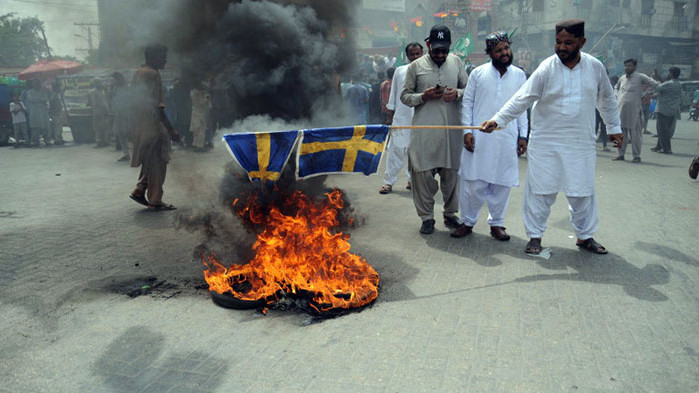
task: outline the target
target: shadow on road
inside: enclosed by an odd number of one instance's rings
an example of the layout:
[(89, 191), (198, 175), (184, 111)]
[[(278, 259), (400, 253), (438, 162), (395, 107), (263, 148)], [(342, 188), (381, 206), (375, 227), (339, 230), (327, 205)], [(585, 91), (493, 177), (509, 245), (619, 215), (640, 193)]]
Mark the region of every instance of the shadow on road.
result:
[(165, 339), (163, 335), (155, 332), (144, 326), (136, 326), (128, 329), (120, 336), (111, 342), (105, 351), (92, 367), (93, 374), (100, 376), (106, 385), (114, 392), (144, 392), (155, 393), (173, 391), (214, 391), (222, 384), (222, 376), (226, 374), (230, 367), (224, 359), (212, 357), (204, 352), (180, 353), (173, 353), (164, 358), (161, 356), (165, 347)]
[(684, 263), (695, 267), (699, 266), (699, 261), (695, 258), (689, 256), (673, 248), (667, 246), (639, 241), (640, 242), (636, 242), (636, 247), (648, 253), (658, 256), (662, 258)]
[[(552, 280), (587, 282), (597, 284), (620, 286), (628, 295), (641, 300), (655, 302), (668, 300), (667, 296), (651, 286), (668, 284), (669, 280), (669, 273), (663, 266), (656, 264), (649, 264), (640, 269), (617, 254), (597, 255), (582, 250), (553, 247), (551, 252), (552, 256), (549, 260), (537, 259), (535, 263), (548, 270), (557, 270), (566, 272), (550, 274), (538, 274), (520, 277), (510, 281), (486, 285), (482, 287), (460, 289), (440, 294), (429, 295), (425, 297), (439, 296), (502, 285)], [(433, 237), (434, 235), (427, 236), (427, 245), (433, 248), (448, 252), (460, 257), (470, 259), (483, 266), (498, 266), (503, 263), (495, 256), (505, 254), (518, 259), (534, 261), (535, 257), (527, 257), (523, 251), (526, 244), (525, 240), (513, 236), (509, 242), (498, 242), (482, 234), (475, 233), (463, 239), (451, 239), (451, 243), (442, 236)], [(455, 247), (453, 242), (461, 242), (462, 247)], [(683, 258), (675, 252), (674, 257)]]

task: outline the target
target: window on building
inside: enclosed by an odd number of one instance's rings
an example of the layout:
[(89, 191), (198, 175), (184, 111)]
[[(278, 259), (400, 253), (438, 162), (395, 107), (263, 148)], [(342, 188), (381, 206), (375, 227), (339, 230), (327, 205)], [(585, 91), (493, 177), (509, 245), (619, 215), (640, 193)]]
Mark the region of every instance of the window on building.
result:
[(641, 13), (644, 15), (652, 15), (654, 12), (654, 5), (655, 1), (653, 0), (642, 0), (641, 3)]
[(545, 4), (545, 0), (533, 0), (532, 7), (533, 12), (543, 12), (544, 10)]
[(678, 17), (684, 16), (685, 9), (688, 3), (684, 2), (674, 2), (674, 11), (673, 16)]

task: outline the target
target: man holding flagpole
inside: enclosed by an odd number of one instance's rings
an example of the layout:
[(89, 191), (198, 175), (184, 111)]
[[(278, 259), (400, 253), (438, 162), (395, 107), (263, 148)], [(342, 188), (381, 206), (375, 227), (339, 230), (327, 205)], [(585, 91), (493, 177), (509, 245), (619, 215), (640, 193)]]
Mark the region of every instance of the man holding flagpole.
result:
[(524, 252), (536, 255), (542, 251), (541, 241), (549, 214), (558, 192), (564, 192), (568, 200), (571, 223), (575, 232), (578, 247), (599, 254), (606, 254), (607, 250), (592, 238), (598, 227), (598, 219), (594, 185), (596, 156), (595, 119), (595, 107), (608, 127), (609, 138), (617, 147), (622, 141), (618, 105), (604, 66), (601, 62), (581, 50), (586, 41), (584, 33), (584, 20), (573, 19), (557, 23), (555, 27), (555, 54), (544, 60), (520, 89), (490, 120), (483, 122), (481, 131), (488, 133), (517, 119), (531, 104), (535, 103), (532, 112), (532, 127), (529, 146), (527, 178), (524, 192), (523, 215), (525, 229), (530, 240)]
[[(430, 125), (449, 126), (460, 125), (460, 103), (468, 78), (462, 61), (457, 56), (448, 53), (451, 43), (451, 32), (445, 25), (437, 25), (432, 27), (427, 41), (428, 53), (410, 64), (406, 72), (405, 83), (400, 100), (406, 105), (415, 109), (411, 125)], [(458, 173), (463, 134), (445, 129), (435, 130), (412, 130), (409, 151), (409, 164), (410, 168), (413, 200), (418, 214), (422, 221), (420, 233), (429, 234), (434, 232), (434, 196), (440, 188), (444, 199), (443, 221), (447, 227), (454, 229), (460, 224), (456, 215), (458, 210)], [(438, 174), (440, 178), (439, 184), (435, 178)]]

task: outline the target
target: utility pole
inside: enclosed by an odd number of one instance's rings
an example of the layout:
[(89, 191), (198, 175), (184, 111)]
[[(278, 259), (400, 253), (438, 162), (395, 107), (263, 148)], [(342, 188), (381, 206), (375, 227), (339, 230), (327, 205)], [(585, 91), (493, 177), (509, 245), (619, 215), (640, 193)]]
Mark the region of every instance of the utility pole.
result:
[(93, 53), (94, 48), (93, 41), (93, 33), (92, 28), (96, 26), (96, 27), (100, 27), (99, 23), (90, 23), (84, 22), (80, 23), (76, 22), (75, 21), (74, 26), (78, 26), (87, 32), (87, 42), (88, 48), (79, 48), (75, 50), (80, 51), (87, 52), (88, 54)]
[(40, 26), (40, 28), (45, 46), (48, 54), (48, 58), (51, 59), (52, 55), (51, 54), (50, 48), (48, 44), (44, 28), (42, 27), (44, 26)]

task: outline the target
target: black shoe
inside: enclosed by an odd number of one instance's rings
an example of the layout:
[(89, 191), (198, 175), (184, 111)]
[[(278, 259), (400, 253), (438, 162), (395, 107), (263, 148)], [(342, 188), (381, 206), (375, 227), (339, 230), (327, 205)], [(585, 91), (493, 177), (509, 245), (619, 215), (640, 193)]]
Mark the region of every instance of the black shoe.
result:
[(666, 154), (672, 154), (674, 153), (670, 150), (668, 151), (662, 151), (659, 153)]
[(619, 156), (617, 157), (612, 159), (612, 161), (623, 161), (625, 160), (624, 156)]
[(472, 233), (472, 229), (473, 227), (465, 225), (466, 224), (461, 224), (461, 225), (451, 232), (450, 236), (455, 238), (459, 238), (467, 236), (471, 234)]
[(641, 158), (639, 157), (634, 157), (632, 161), (634, 163), (639, 163), (641, 162)]
[(444, 222), (445, 226), (449, 228), (454, 229), (458, 228), (461, 224), (458, 219), (454, 216), (446, 216), (448, 217), (444, 217)]
[(653, 152), (659, 152), (661, 149), (659, 147), (656, 147), (649, 149)]
[(425, 234), (431, 234), (434, 232), (435, 220), (433, 219), (423, 220), (420, 230), (420, 233)]

